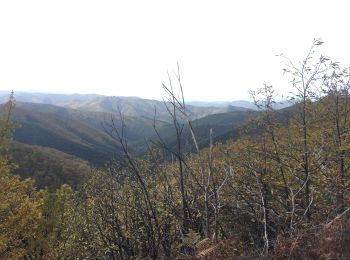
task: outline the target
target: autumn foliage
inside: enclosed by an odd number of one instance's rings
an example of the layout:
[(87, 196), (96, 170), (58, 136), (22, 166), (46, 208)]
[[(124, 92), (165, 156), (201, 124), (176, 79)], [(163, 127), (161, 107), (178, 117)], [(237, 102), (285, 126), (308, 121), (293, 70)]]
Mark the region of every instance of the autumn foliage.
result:
[[(35, 189), (33, 182), (29, 180), (22, 180), (11, 174), (14, 166), (7, 162), (5, 149), (0, 162), (0, 258), (16, 259), (58, 259), (62, 258), (85, 259), (319, 259), (350, 259), (349, 245), (350, 241), (350, 178), (349, 174), (350, 122), (349, 69), (344, 69), (324, 56), (317, 56), (317, 47), (323, 44), (320, 40), (315, 40), (305, 59), (297, 66), (286, 57), (282, 57), (286, 73), (295, 92), (291, 98), (295, 104), (290, 108), (276, 111), (272, 108), (276, 102), (273, 87), (266, 85), (252, 93), (256, 105), (260, 110), (240, 132), (240, 138), (223, 143), (213, 143), (211, 130), (209, 147), (200, 150), (186, 107), (179, 70), (175, 75), (175, 81), (169, 75), (169, 83), (163, 85), (167, 98), (167, 110), (173, 121), (173, 133), (176, 137), (176, 144), (169, 145), (155, 129), (158, 138), (150, 143), (148, 151), (141, 157), (136, 157), (129, 151), (125, 136), (125, 127), (122, 114), (118, 115), (123, 124), (111, 124), (111, 134), (120, 144), (124, 155), (102, 169), (92, 169), (74, 191), (66, 184), (54, 192)], [(188, 130), (192, 139), (192, 154), (186, 147), (188, 143), (184, 136), (184, 129)], [(8, 140), (8, 121), (2, 122), (4, 131), (3, 140)], [(175, 82), (179, 85), (180, 95), (175, 92)]]

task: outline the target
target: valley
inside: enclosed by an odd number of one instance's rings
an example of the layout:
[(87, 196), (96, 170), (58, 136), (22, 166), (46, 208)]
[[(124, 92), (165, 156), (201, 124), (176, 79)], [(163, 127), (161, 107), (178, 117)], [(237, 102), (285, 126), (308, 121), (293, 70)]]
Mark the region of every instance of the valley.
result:
[[(95, 166), (101, 167), (110, 160), (116, 158), (121, 153), (118, 141), (113, 136), (113, 130), (110, 126), (113, 118), (117, 124), (117, 128), (121, 128), (120, 113), (122, 114), (125, 126), (125, 136), (131, 151), (137, 155), (144, 153), (148, 143), (152, 141), (156, 142), (158, 138), (154, 127), (160, 135), (170, 146), (174, 146), (171, 117), (166, 109), (165, 104), (160, 101), (129, 97), (108, 97), (96, 95), (75, 95), (24, 93), (15, 93), (16, 107), (11, 118), (17, 125), (14, 135), (14, 140), (19, 143), (52, 148), (62, 152), (82, 159)], [(190, 105), (186, 107), (189, 117), (183, 121), (190, 120), (201, 147), (207, 147), (209, 140), (209, 131), (212, 127), (214, 141), (222, 142), (238, 136), (239, 127), (243, 125), (249, 117), (257, 112), (244, 107), (224, 106), (198, 106)], [(9, 94), (1, 93), (0, 100), (5, 101)], [(186, 135), (187, 143), (191, 143), (191, 137), (189, 131)], [(189, 151), (193, 148), (189, 145)]]

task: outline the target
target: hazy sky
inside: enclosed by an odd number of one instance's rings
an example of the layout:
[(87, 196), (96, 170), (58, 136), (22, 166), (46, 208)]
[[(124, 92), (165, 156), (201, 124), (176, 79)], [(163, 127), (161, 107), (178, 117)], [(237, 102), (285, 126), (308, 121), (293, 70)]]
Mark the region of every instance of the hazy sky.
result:
[(248, 98), (248, 90), (261, 86), (265, 82), (273, 84), (280, 93), (288, 92), (287, 79), (283, 77), (279, 58), (275, 54), (283, 53), (297, 61), (304, 57), (313, 39), (320, 37), (326, 42), (319, 51), (346, 66), (350, 65), (350, 1), (276, 0), (232, 1), (178, 0), (137, 0), (112, 1), (100, 0), (61, 0), (57, 1), (45, 0), (40, 1), (32, 0), (0, 0), (0, 91), (8, 89), (45, 92), (74, 93), (94, 93), (110, 95), (128, 95), (160, 99), (162, 92), (160, 83), (167, 80), (167, 70), (173, 71), (179, 61), (186, 99), (191, 100), (235, 100)]

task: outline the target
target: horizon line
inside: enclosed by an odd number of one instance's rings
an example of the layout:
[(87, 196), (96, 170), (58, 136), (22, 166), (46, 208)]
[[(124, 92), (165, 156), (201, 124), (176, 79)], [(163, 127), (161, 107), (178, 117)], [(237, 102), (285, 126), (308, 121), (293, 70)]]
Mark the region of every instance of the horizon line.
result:
[[(98, 96), (105, 97), (114, 97), (133, 98), (137, 98), (141, 99), (150, 100), (164, 101), (163, 99), (159, 98), (152, 98), (133, 95), (112, 95), (93, 93), (65, 92), (59, 92), (53, 91), (55, 92), (36, 90), (31, 91), (25, 90), (3, 90), (1, 88), (0, 93), (4, 93), (8, 92), (9, 95), (12, 91), (13, 91), (16, 98), (16, 93), (35, 94), (59, 95), (67, 95), (65, 96), (74, 95)], [(242, 99), (217, 99), (213, 100), (205, 99), (190, 99), (186, 100), (185, 98), (185, 103), (192, 102), (207, 102), (211, 103), (228, 102), (237, 102), (242, 101), (249, 102), (253, 102), (252, 98), (248, 99), (244, 99), (240, 98)]]

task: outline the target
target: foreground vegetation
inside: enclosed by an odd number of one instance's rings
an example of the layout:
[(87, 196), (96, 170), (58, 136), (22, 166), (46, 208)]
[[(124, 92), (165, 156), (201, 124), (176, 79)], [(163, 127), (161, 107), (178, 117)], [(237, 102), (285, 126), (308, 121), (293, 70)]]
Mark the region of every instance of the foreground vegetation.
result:
[[(174, 91), (173, 80), (163, 87), (169, 98), (168, 111), (172, 119), (176, 144), (168, 145), (160, 134), (142, 158), (135, 158), (129, 151), (125, 136), (125, 126), (120, 115), (121, 124), (110, 123), (110, 132), (119, 143), (124, 155), (104, 169), (97, 169), (85, 173), (87, 178), (75, 190), (64, 184), (55, 192), (35, 189), (32, 180), (21, 180), (12, 174), (14, 165), (8, 163), (5, 149), (0, 162), (0, 258), (39, 258), (46, 259), (67, 258), (88, 259), (92, 258), (103, 259), (187, 258), (212, 259), (272, 258), (279, 259), (321, 258), (342, 259), (349, 258), (350, 225), (349, 218), (350, 209), (349, 142), (350, 135), (349, 70), (341, 68), (325, 56), (317, 57), (314, 52), (322, 42), (316, 40), (306, 57), (298, 67), (286, 58), (282, 57), (286, 64), (285, 72), (291, 76), (291, 83), (295, 90), (294, 107), (287, 111), (274, 111), (274, 93), (271, 86), (266, 85), (252, 94), (261, 112), (246, 126), (239, 139), (225, 144), (213, 143), (211, 130), (208, 134), (210, 142), (208, 148), (200, 149), (190, 120), (186, 121), (187, 115), (179, 74), (174, 74), (180, 86), (180, 98)], [(1, 145), (4, 149), (12, 128), (6, 116), (2, 120)], [(187, 153), (184, 128), (189, 128), (195, 153)], [(10, 114), (14, 100), (10, 99), (6, 107), (6, 115)], [(281, 121), (281, 114), (290, 116)]]

